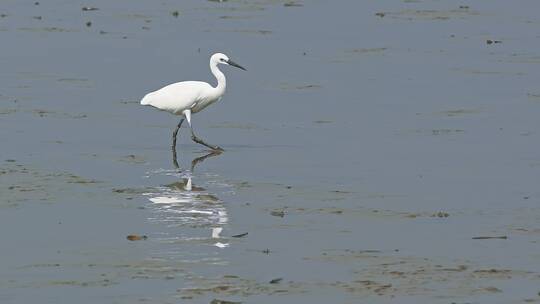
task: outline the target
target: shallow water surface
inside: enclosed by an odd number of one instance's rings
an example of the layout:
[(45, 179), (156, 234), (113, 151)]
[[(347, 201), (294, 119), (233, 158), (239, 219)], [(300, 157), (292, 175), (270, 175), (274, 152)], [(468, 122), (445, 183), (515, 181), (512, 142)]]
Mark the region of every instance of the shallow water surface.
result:
[[(524, 303), (540, 303), (540, 191), (539, 122), (540, 116), (538, 2), (480, 1), (278, 1), (101, 1), (80, 2), (8, 0), (0, 3), (0, 140), (0, 231), (2, 254), (0, 261), (0, 302), (5, 303), (329, 303)], [(208, 66), (208, 57), (219, 50), (247, 68), (247, 72), (224, 66), (229, 88), (222, 100), (192, 118), (200, 137), (226, 148), (224, 153), (212, 154), (190, 141), (188, 128), (181, 128), (176, 167), (170, 149), (171, 134), (179, 118), (137, 104), (143, 94), (173, 82), (193, 79), (213, 82)]]

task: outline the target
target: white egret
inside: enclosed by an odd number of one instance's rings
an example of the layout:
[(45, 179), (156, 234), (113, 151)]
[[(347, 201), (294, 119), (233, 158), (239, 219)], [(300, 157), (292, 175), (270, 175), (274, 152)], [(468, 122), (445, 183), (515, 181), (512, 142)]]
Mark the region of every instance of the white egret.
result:
[(173, 132), (172, 140), (172, 148), (175, 153), (177, 134), (184, 120), (187, 120), (191, 130), (192, 140), (213, 150), (223, 150), (222, 148), (208, 144), (194, 134), (191, 117), (191, 113), (197, 113), (213, 103), (221, 99), (225, 92), (226, 88), (226, 80), (225, 75), (218, 69), (218, 64), (223, 64), (230, 65), (245, 70), (242, 66), (229, 59), (227, 55), (220, 53), (216, 53), (210, 57), (210, 67), (212, 74), (217, 78), (217, 87), (212, 87), (209, 83), (198, 81), (185, 81), (171, 84), (153, 92), (147, 94), (141, 101), (141, 105), (149, 105), (161, 110), (177, 115), (182, 115), (183, 117), (178, 124)]

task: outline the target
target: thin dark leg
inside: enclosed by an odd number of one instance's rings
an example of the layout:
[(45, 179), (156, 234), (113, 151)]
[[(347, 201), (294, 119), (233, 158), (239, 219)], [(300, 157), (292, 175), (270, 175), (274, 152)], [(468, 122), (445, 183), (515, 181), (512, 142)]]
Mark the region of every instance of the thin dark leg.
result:
[(180, 168), (179, 167), (177, 160), (176, 145), (176, 140), (178, 132), (181, 127), (182, 123), (183, 123), (184, 119), (182, 118), (173, 132), (172, 141), (172, 146), (173, 160), (173, 164), (176, 168)]
[(176, 146), (176, 140), (178, 132), (181, 127), (182, 124), (184, 120), (184, 118), (182, 118), (173, 132), (172, 141), (172, 149), (175, 150)]
[(201, 144), (213, 150), (218, 151), (224, 151), (221, 147), (217, 146), (211, 145), (205, 142), (201, 139), (196, 136), (193, 131), (193, 128), (191, 128), (192, 138), (193, 141), (197, 143)]

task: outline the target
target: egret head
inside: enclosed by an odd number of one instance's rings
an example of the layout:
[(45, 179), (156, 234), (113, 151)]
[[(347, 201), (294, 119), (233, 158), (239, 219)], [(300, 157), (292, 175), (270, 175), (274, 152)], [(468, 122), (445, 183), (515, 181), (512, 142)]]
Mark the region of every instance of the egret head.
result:
[(224, 64), (236, 67), (246, 71), (246, 69), (233, 61), (229, 59), (230, 58), (226, 55), (221, 53), (217, 53), (213, 55), (212, 56), (210, 60), (211, 63), (216, 65), (219, 64)]

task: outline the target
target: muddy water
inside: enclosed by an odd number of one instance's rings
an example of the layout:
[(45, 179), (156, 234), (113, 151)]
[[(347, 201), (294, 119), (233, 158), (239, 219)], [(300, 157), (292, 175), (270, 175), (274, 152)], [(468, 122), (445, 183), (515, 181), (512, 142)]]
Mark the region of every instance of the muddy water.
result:
[[(540, 115), (538, 5), (535, 1), (509, 2), (397, 1), (160, 1), (102, 1), (80, 2), (10, 0), (0, 3), (0, 142), (0, 302), (5, 303), (219, 303), (223, 301), (250, 303), (369, 303), (540, 303), (539, 207), (540, 147), (538, 136)], [(169, 138), (178, 118), (137, 105), (141, 96), (170, 82), (192, 79), (213, 81), (207, 67), (208, 56), (220, 50), (248, 68), (248, 72), (225, 67), (229, 88), (223, 101), (194, 116), (194, 124), (202, 138), (227, 150), (214, 156), (191, 142), (183, 128), (178, 149), (178, 169), (173, 165)]]

